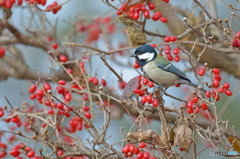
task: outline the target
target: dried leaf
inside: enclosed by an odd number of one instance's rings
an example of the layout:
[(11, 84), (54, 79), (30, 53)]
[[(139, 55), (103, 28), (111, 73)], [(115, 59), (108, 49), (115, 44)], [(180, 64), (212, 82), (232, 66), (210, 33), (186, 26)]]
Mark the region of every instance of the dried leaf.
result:
[(139, 79), (138, 76), (133, 78), (127, 83), (127, 84), (124, 89), (124, 90), (123, 94), (122, 99), (129, 99), (130, 97), (134, 92), (133, 92), (138, 86)]
[(228, 140), (233, 146), (234, 150), (238, 152), (239, 154), (240, 152), (240, 139), (238, 137), (234, 136), (230, 136), (226, 138), (228, 139)]
[(174, 145), (179, 147), (180, 148), (181, 148), (188, 153), (192, 142), (191, 135), (192, 137), (192, 131), (188, 126), (187, 124), (182, 124), (180, 125), (174, 129), (175, 136), (174, 137)]

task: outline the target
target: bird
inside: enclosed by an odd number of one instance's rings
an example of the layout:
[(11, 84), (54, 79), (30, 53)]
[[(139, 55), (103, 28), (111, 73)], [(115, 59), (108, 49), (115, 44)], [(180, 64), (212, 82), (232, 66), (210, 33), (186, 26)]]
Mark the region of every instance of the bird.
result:
[[(185, 75), (185, 73), (180, 70), (172, 64), (166, 59), (162, 56), (158, 54), (157, 53), (155, 49), (150, 45), (146, 44), (145, 44), (136, 48), (134, 54), (130, 56), (133, 57), (134, 56), (146, 77), (150, 80), (157, 85), (161, 87), (165, 87), (165, 92), (167, 88), (173, 85), (180, 84), (187, 84), (193, 87), (198, 88), (197, 84), (192, 83), (190, 79)], [(202, 87), (201, 89), (204, 93), (206, 92)]]

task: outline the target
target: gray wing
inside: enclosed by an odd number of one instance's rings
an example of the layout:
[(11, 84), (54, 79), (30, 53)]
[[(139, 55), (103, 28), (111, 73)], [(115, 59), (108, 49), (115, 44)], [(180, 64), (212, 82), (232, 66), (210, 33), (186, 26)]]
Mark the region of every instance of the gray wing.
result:
[(166, 64), (164, 64), (158, 65), (159, 69), (160, 67), (161, 69), (166, 71), (169, 72), (173, 73), (179, 76), (180, 78), (188, 81), (191, 82), (186, 76), (185, 73), (184, 73), (176, 67), (170, 63)]

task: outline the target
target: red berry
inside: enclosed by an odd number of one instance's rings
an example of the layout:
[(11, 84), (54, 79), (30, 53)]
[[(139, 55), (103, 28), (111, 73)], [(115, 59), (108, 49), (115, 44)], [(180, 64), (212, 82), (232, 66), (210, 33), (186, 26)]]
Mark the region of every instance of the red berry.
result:
[(178, 55), (176, 55), (174, 60), (176, 61), (174, 62), (179, 62), (180, 60), (180, 56)]
[(102, 86), (106, 86), (106, 81), (107, 80), (103, 79), (101, 81)]
[(148, 2), (148, 4), (147, 4), (150, 10), (152, 10), (156, 7), (155, 6), (152, 2)]
[(139, 89), (135, 89), (134, 92), (136, 94), (140, 94), (141, 92), (141, 90)]
[(179, 53), (179, 49), (177, 48), (176, 47), (173, 51), (174, 56), (175, 55), (178, 55)]
[(66, 83), (66, 81), (64, 80), (60, 80), (59, 79), (58, 84), (63, 85), (67, 84)]
[(135, 148), (134, 153), (137, 154), (140, 152), (139, 148)]
[(153, 99), (153, 106), (156, 107), (158, 106), (158, 100), (157, 99)]
[(68, 68), (66, 69), (68, 73), (72, 74), (72, 69)]
[(223, 93), (224, 89), (222, 87), (218, 89), (218, 91), (219, 93)]
[(193, 104), (193, 101), (189, 101), (187, 104), (187, 106), (188, 108), (192, 108)]
[(34, 93), (37, 88), (36, 84), (32, 84), (30, 88), (29, 89), (29, 93)]
[(42, 99), (44, 94), (44, 91), (41, 89), (36, 92), (38, 99)]
[(43, 87), (46, 93), (48, 90), (51, 90), (51, 85), (49, 83), (45, 82), (43, 85)]
[(56, 43), (55, 43), (52, 45), (53, 49), (57, 49), (58, 48), (58, 44)]
[(64, 105), (62, 103), (58, 103), (57, 105), (58, 109), (63, 110), (64, 110)]
[(236, 38), (234, 38), (232, 44), (233, 47), (237, 47), (237, 44), (238, 42)]
[(136, 60), (135, 61), (134, 68), (137, 69), (140, 67), (140, 66)]
[(142, 96), (141, 101), (144, 106), (145, 102), (146, 104), (147, 98), (146, 96)]
[(165, 42), (170, 42), (170, 37), (168, 36), (167, 35), (164, 39)]
[(220, 84), (218, 80), (216, 79), (214, 79), (213, 82), (213, 86), (216, 88), (218, 88)]
[(139, 148), (143, 148), (147, 145), (146, 144), (145, 142), (141, 142), (139, 145)]
[(29, 151), (27, 154), (28, 157), (31, 158), (35, 155), (35, 151)]
[(13, 149), (10, 151), (10, 155), (13, 155), (11, 156), (16, 157), (20, 155), (20, 153), (17, 149)]
[(198, 114), (199, 110), (199, 107), (197, 105), (195, 109), (195, 114)]
[(210, 98), (211, 94), (210, 90), (209, 92), (208, 90), (205, 94), (207, 98)]
[(159, 12), (155, 12), (152, 17), (152, 20), (155, 21), (159, 20), (161, 16), (161, 13)]
[(156, 44), (155, 45), (154, 43), (150, 45), (154, 48), (156, 48)]
[(145, 10), (144, 12), (144, 16), (145, 18), (149, 18), (150, 14), (149, 10)]
[(147, 99), (148, 104), (151, 104), (152, 102), (152, 96), (150, 95), (148, 95), (146, 99)]
[(205, 68), (201, 68), (198, 73), (200, 75), (198, 76), (203, 76), (205, 73)]
[(179, 148), (180, 151), (184, 151), (184, 149), (183, 148)]
[(5, 49), (2, 47), (0, 47), (0, 58), (2, 58), (5, 54)]
[(0, 141), (0, 148), (6, 149), (7, 147), (8, 146), (4, 143), (1, 143)]
[(135, 145), (133, 144), (131, 145), (130, 146), (129, 151), (132, 152), (134, 152), (135, 148)]
[(91, 114), (89, 112), (85, 112), (84, 114), (87, 119), (91, 119)]
[(99, 80), (96, 78), (94, 78), (93, 82), (93, 86), (94, 84), (95, 86), (99, 84)]
[(80, 66), (83, 70), (84, 68), (84, 63), (82, 62), (81, 61)]
[(198, 97), (194, 97), (192, 101), (194, 101), (192, 102), (196, 104), (197, 103), (199, 98)]
[(170, 61), (174, 60), (173, 59), (172, 55), (170, 53), (168, 56), (167, 54), (167, 59)]
[(67, 57), (64, 55), (60, 55), (59, 60), (64, 63), (67, 61)]
[(18, 0), (18, 4), (19, 6), (22, 5), (23, 0)]
[(148, 87), (152, 88), (154, 85), (152, 81), (149, 81), (148, 83)]
[(53, 109), (49, 109), (47, 113), (50, 115), (54, 114), (54, 110)]
[(219, 74), (215, 74), (214, 77), (216, 79), (219, 81), (221, 81), (221, 76)]
[(203, 110), (207, 110), (207, 104), (203, 102), (202, 104), (201, 102), (201, 107)]
[(59, 156), (61, 156), (65, 153), (61, 150), (57, 150), (57, 155)]
[(143, 84), (146, 85), (148, 84), (148, 78), (144, 78), (143, 80)]
[(227, 89), (226, 91), (225, 89), (225, 93), (227, 96), (231, 96), (232, 94), (232, 92), (231, 91)]
[(119, 83), (119, 87), (122, 89), (124, 89), (127, 84), (125, 81), (122, 81)]
[(144, 155), (144, 154), (145, 153), (142, 152), (138, 153), (139, 154), (135, 157), (138, 159), (142, 159)]
[(65, 100), (67, 101), (71, 101), (72, 98), (70, 93), (67, 93), (64, 97)]
[(30, 97), (31, 101), (32, 100), (36, 99), (37, 95), (35, 94), (31, 94)]
[[(168, 19), (165, 17), (160, 17), (160, 21), (163, 23), (167, 23)], [(171, 39), (171, 41), (172, 41), (172, 40)]]
[(229, 83), (224, 83), (223, 88), (228, 89), (229, 87)]
[(169, 49), (165, 49), (165, 54), (168, 55), (171, 53)]
[(188, 114), (192, 114), (193, 112), (193, 108), (188, 108), (187, 110)]
[(133, 18), (134, 20), (138, 20), (140, 15), (139, 12), (135, 12), (133, 16)]
[[(175, 36), (171, 36), (173, 37), (170, 37), (170, 41), (175, 42), (177, 40)], [(167, 18), (166, 21), (167, 23)]]
[(89, 111), (91, 109), (87, 106), (85, 106), (83, 107), (84, 111)]
[(4, 111), (2, 109), (0, 112), (0, 118), (4, 116)]
[(214, 74), (219, 74), (220, 72), (220, 70), (216, 68), (213, 68), (212, 71)]
[(96, 77), (91, 77), (87, 80), (89, 80), (89, 82), (93, 82)]
[(175, 87), (180, 87), (180, 84), (175, 84)]
[(150, 153), (148, 152), (144, 152), (144, 156), (143, 157), (144, 159), (148, 159), (150, 155)]
[(86, 94), (88, 93), (84, 94), (83, 99), (85, 100), (83, 101), (88, 101), (88, 94)]

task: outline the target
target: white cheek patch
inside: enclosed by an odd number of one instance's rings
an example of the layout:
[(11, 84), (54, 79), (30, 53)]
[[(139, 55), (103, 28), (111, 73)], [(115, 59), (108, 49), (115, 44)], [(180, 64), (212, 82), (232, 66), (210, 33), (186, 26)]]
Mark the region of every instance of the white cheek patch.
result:
[(152, 60), (154, 56), (154, 53), (151, 53), (147, 52), (141, 55), (138, 55), (138, 58), (141, 60), (146, 60), (147, 62)]

